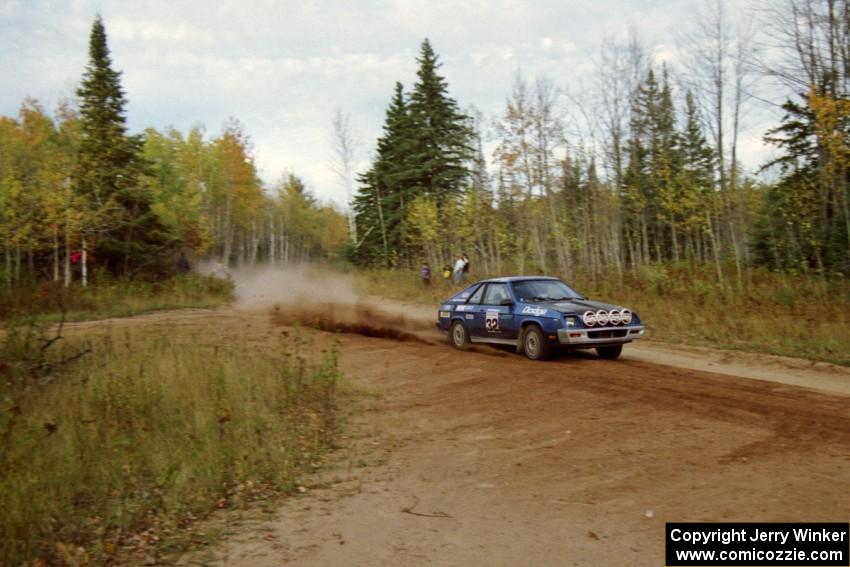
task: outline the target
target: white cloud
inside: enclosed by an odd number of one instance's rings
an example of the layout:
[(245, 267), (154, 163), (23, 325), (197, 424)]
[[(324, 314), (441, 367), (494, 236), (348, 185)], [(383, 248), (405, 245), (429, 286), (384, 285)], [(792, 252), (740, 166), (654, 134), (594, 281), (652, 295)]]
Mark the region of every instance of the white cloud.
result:
[[(281, 2), (277, 0), (202, 2), (80, 0), (67, 4), (37, 0), (0, 3), (0, 115), (14, 115), (25, 95), (36, 96), (50, 108), (60, 97), (71, 95), (86, 62), (88, 32), (96, 12), (103, 14), (115, 67), (123, 72), (131, 128), (174, 126), (183, 131), (201, 122), (213, 136), (228, 117), (238, 117), (255, 143), (256, 162), (269, 185), (286, 169), (299, 174), (320, 197), (343, 201), (342, 191), (330, 170), (330, 119), (337, 106), (349, 113), (368, 154), (378, 136), (395, 81), (402, 81), (408, 89), (415, 79), (416, 59), (421, 39), (429, 37), (441, 58), (451, 93), (464, 108), (472, 103), (489, 116), (499, 115), (517, 69), (530, 79), (544, 74), (559, 84), (574, 86), (593, 69), (593, 59), (603, 37), (625, 37), (634, 22), (648, 41), (659, 44), (658, 59), (676, 64), (672, 40), (690, 15), (690, 3), (673, 0), (531, 2), (515, 0), (477, 0), (458, 3), (450, 0), (418, 0)], [(747, 153), (754, 153), (759, 142), (748, 142)]]

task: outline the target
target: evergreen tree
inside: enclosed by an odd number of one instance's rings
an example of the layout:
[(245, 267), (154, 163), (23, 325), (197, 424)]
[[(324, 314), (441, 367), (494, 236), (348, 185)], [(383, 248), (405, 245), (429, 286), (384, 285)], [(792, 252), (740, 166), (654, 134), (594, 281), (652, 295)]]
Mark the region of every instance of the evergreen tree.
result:
[(408, 215), (411, 204), (420, 197), (432, 198), (440, 211), (444, 211), (470, 181), (469, 162), (473, 154), (471, 144), (473, 133), (467, 117), (459, 111), (457, 103), (448, 96), (446, 80), (437, 73), (440, 66), (437, 56), (426, 38), (422, 45), (416, 83), (410, 96), (406, 97), (401, 83), (396, 83), (394, 94), (387, 111), (382, 135), (377, 142), (376, 155), (370, 170), (357, 178), (361, 186), (354, 201), (357, 226), (363, 228), (363, 236), (356, 246), (355, 257), (360, 263), (392, 266), (410, 262)]
[(686, 93), (685, 126), (681, 141), (681, 145), (683, 156), (683, 168), (691, 182), (698, 187), (702, 193), (707, 193), (713, 188), (714, 179), (715, 155), (707, 141), (702, 129), (695, 100), (691, 92)]
[(782, 106), (786, 113), (781, 125), (769, 131), (765, 140), (780, 147), (785, 153), (768, 165), (779, 165), (784, 177), (769, 189), (756, 228), (753, 246), (757, 263), (775, 268), (808, 271), (845, 273), (850, 270), (850, 216), (847, 204), (850, 192), (850, 162), (837, 158), (829, 143), (836, 139), (843, 148), (850, 148), (850, 116), (833, 122), (825, 129), (821, 103), (830, 98), (818, 94), (814, 87), (808, 95), (800, 95), (800, 102), (789, 100)]
[(638, 89), (632, 107), (631, 136), (627, 144), (628, 163), (621, 192), (625, 212), (625, 235), (630, 258), (633, 264), (680, 258), (679, 231), (684, 213), (682, 209), (681, 174), (684, 164), (682, 135), (676, 130), (676, 114), (666, 68), (660, 85), (654, 71), (651, 67)]
[(655, 102), (658, 96), (658, 87), (653, 70), (650, 68), (646, 78), (637, 88), (631, 107), (630, 125), (631, 135), (626, 144), (627, 165), (620, 190), (620, 195), (624, 212), (624, 233), (629, 258), (634, 266), (650, 261), (649, 218), (652, 207), (652, 128), (651, 119)]
[(410, 158), (412, 142), (408, 105), (403, 92), (403, 85), (397, 81), (393, 97), (387, 110), (382, 135), (378, 140), (375, 160), (369, 171), (359, 176), (358, 180), (361, 185), (353, 205), (356, 216), (356, 223), (366, 231), (354, 252), (361, 263), (372, 264), (392, 265), (404, 245), (404, 228), (405, 210), (415, 197), (411, 187), (416, 183), (411, 171)]
[(407, 234), (406, 219), (409, 206), (417, 195), (421, 193), (418, 189), (419, 181), (416, 176), (416, 167), (413, 154), (416, 145), (409, 104), (404, 95), (402, 84), (397, 82), (393, 98), (387, 111), (384, 133), (377, 143), (377, 159), (374, 164), (375, 174), (383, 196), (382, 211), (388, 247), (393, 257), (406, 257), (406, 244)]
[(705, 244), (703, 240), (709, 229), (706, 213), (715, 205), (715, 155), (703, 132), (695, 100), (692, 94), (687, 92), (685, 102), (685, 126), (680, 138), (682, 166), (678, 173), (677, 186), (677, 205), (684, 231), (685, 256), (705, 261)]
[(126, 100), (120, 82), (120, 72), (113, 70), (104, 25), (99, 15), (92, 26), (89, 45), (89, 60), (77, 93), (80, 107), (81, 142), (78, 161), (74, 177), (77, 191), (86, 197), (88, 202), (87, 220), (84, 232), (83, 245), (91, 245), (94, 239), (97, 243), (97, 262), (115, 273), (127, 274), (143, 270), (147, 271), (164, 269), (168, 265), (175, 243), (175, 237), (159, 220), (152, 210), (152, 195), (141, 183), (146, 164), (142, 156), (142, 137), (127, 135), (125, 111)]
[(459, 194), (468, 176), (467, 161), (472, 155), (471, 141), (473, 134), (468, 125), (468, 118), (461, 113), (456, 102), (448, 94), (447, 82), (437, 71), (441, 65), (428, 39), (422, 42), (417, 75), (418, 79), (411, 94), (409, 107), (412, 133), (415, 143), (411, 157), (412, 171), (416, 178), (415, 193), (434, 196), (440, 204), (447, 198)]
[(651, 211), (653, 216), (652, 220), (654, 231), (654, 245), (658, 262), (667, 259), (667, 251), (671, 251), (673, 260), (678, 261), (680, 257), (679, 226), (683, 215), (680, 186), (677, 186), (676, 181), (683, 164), (680, 148), (682, 139), (676, 128), (676, 117), (666, 65), (663, 70), (663, 77), (658, 99), (651, 109), (651, 117), (653, 125), (653, 163), (652, 168), (654, 205), (658, 207)]

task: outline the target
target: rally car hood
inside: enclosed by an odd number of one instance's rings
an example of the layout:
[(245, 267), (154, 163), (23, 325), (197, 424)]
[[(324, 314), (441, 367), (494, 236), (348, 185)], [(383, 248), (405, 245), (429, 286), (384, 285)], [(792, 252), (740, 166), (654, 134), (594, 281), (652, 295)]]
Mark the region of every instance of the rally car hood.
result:
[(573, 300), (554, 302), (537, 302), (529, 303), (529, 305), (540, 308), (554, 310), (563, 313), (581, 313), (588, 310), (598, 310), (602, 309), (606, 310), (619, 309), (623, 307), (585, 299), (571, 299)]

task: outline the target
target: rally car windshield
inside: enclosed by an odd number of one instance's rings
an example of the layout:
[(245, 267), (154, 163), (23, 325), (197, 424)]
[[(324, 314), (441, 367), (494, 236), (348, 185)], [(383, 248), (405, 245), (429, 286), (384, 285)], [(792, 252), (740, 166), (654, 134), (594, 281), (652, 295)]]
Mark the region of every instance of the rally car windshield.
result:
[(518, 299), (523, 302), (540, 301), (559, 301), (573, 299), (582, 299), (583, 297), (562, 282), (557, 280), (526, 280), (526, 281), (514, 282), (513, 287)]

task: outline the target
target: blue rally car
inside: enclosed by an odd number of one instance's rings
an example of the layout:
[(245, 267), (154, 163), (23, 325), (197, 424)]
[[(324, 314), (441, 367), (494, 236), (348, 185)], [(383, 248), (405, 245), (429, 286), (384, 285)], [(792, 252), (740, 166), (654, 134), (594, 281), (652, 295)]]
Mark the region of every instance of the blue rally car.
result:
[(494, 343), (514, 346), (532, 360), (546, 359), (555, 348), (580, 349), (595, 348), (599, 356), (606, 359), (616, 359), (621, 353), (623, 345), (643, 336), (644, 328), (638, 316), (624, 307), (588, 300), (557, 278), (528, 276), (496, 278), (477, 282), (444, 302), (439, 308), (437, 326), (441, 331), (447, 331), (449, 340), (456, 348), (463, 349), (470, 343)]

